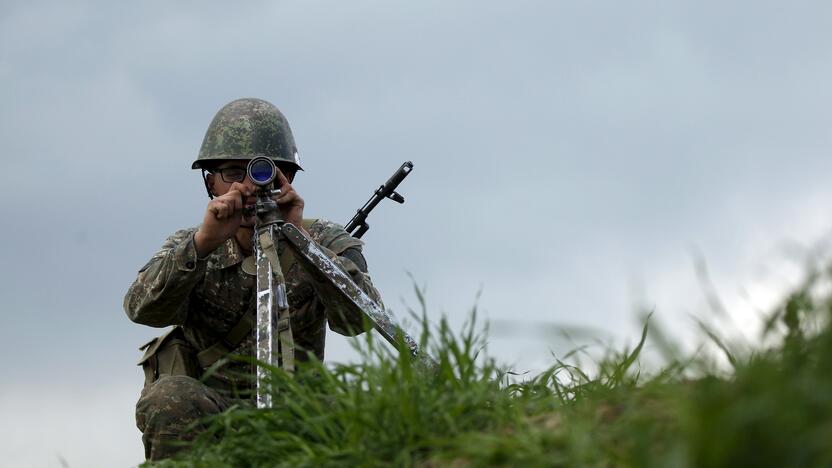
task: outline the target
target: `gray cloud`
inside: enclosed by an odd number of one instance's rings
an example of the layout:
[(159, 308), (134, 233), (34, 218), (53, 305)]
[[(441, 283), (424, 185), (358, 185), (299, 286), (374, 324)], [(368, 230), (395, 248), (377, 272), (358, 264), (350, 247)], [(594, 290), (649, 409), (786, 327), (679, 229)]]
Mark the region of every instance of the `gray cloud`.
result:
[[(172, 230), (199, 222), (206, 202), (197, 174), (188, 169), (212, 115), (225, 101), (253, 95), (274, 101), (289, 117), (307, 170), (296, 183), (310, 214), (343, 222), (403, 160), (413, 160), (417, 168), (401, 189), (405, 206), (382, 205), (373, 217), (366, 251), (376, 282), (396, 312), (404, 312), (399, 296), (411, 301), (409, 271), (428, 287), (431, 312), (445, 311), (458, 324), (482, 288), (481, 308), (490, 319), (573, 324), (598, 328), (617, 336), (632, 336), (632, 304), (644, 303), (675, 324), (681, 312), (698, 312), (702, 302), (691, 264), (691, 248), (699, 249), (709, 260), (717, 281), (730, 295), (776, 254), (778, 242), (789, 237), (805, 243), (829, 231), (825, 210), (832, 197), (828, 188), (832, 67), (829, 46), (830, 6), (822, 2), (636, 2), (606, 4), (599, 2), (432, 2), (390, 4), (385, 2), (253, 2), (232, 8), (223, 3), (6, 3), (0, 10), (0, 136), (4, 177), (0, 215), (5, 221), (0, 253), (8, 266), (0, 271), (0, 290), (5, 308), (0, 318), (0, 353), (27, 357), (3, 361), (1, 369), (21, 382), (41, 381), (43, 372), (55, 372), (68, 381), (139, 381), (135, 347), (156, 331), (129, 324), (121, 310), (121, 297), (137, 271)], [(547, 361), (546, 349), (569, 344), (520, 341), (496, 333), (491, 352), (521, 365)], [(349, 358), (345, 341), (330, 340), (330, 356)], [(777, 277), (778, 288), (793, 276)]]

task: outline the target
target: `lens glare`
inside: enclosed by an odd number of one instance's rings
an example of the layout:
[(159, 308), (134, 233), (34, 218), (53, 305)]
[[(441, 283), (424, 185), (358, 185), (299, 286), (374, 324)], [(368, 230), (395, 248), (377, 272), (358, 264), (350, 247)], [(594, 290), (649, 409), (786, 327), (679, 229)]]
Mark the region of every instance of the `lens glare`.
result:
[(272, 178), (274, 174), (272, 164), (265, 160), (261, 160), (255, 162), (250, 169), (250, 174), (253, 182), (263, 184), (268, 183)]

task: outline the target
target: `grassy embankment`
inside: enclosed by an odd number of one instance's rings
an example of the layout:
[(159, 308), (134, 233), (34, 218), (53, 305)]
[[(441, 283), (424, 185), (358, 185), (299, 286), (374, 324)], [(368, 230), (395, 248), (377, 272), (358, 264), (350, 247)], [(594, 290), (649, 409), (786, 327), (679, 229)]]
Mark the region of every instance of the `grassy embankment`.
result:
[[(832, 330), (828, 327), (832, 294), (823, 292), (830, 275), (815, 275), (771, 314), (767, 329), (767, 341), (778, 343), (766, 349), (736, 351), (728, 344), (719, 342), (731, 362), (732, 370), (719, 369), (701, 355), (683, 359), (668, 350), (664, 368), (650, 373), (640, 370), (639, 357), (645, 338), (634, 349), (610, 354), (599, 362), (591, 376), (571, 364), (567, 355), (539, 376), (514, 384), (491, 359), (476, 358), (485, 343), (472, 324), (456, 337), (443, 322), (424, 340), (441, 365), (435, 376), (420, 374), (406, 355), (388, 351), (386, 345), (372, 342), (364, 348), (367, 365), (311, 366), (294, 379), (274, 371), (276, 410), (237, 409), (219, 416), (188, 457), (162, 466), (421, 466), (653, 466), (657, 467), (832, 466)], [(650, 335), (658, 343), (664, 341), (651, 330)]]

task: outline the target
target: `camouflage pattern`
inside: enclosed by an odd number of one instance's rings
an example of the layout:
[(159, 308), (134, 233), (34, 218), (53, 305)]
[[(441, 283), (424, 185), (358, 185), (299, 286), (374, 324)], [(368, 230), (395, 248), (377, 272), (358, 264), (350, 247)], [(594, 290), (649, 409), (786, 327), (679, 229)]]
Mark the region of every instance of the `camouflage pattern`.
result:
[(152, 384), (145, 387), (136, 406), (136, 418), (137, 426), (142, 433), (146, 459), (155, 461), (170, 457), (185, 447), (187, 442), (193, 440), (199, 431), (205, 429), (199, 422), (207, 416), (221, 413), (233, 404), (242, 402), (224, 396), (192, 377), (164, 375)]
[(200, 169), (205, 161), (237, 160), (251, 159), (257, 156), (267, 156), (276, 162), (283, 162), (302, 170), (295, 142), (287, 120), (277, 107), (267, 101), (251, 98), (234, 100), (222, 108), (215, 116), (207, 130), (196, 161), (192, 165), (192, 169)]
[[(198, 227), (176, 231), (166, 240), (162, 247), (141, 270), (125, 296), (124, 307), (129, 318), (134, 322), (156, 327), (180, 325), (185, 339), (198, 354), (226, 336), (230, 329), (247, 313), (253, 313), (256, 306), (256, 277), (242, 270), (244, 256), (233, 237), (203, 259), (197, 258), (194, 242), (194, 235)], [(327, 316), (326, 302), (336, 299), (320, 296), (313, 288), (313, 279), (295, 262), (285, 274), (292, 328), (295, 339), (297, 361), (308, 360), (308, 353), (320, 360), (324, 360), (325, 330), (327, 322), (332, 330), (345, 335), (354, 335), (363, 331), (363, 317), (343, 317), (339, 314)], [(324, 220), (304, 222), (312, 240), (375, 301), (382, 305), (380, 296), (368, 276), (357, 263), (363, 263), (361, 253), (362, 241), (349, 235), (340, 225)], [(156, 414), (158, 405), (175, 412), (183, 404), (191, 411), (206, 405), (182, 403), (183, 395), (204, 395), (189, 387), (188, 392), (177, 392), (172, 383), (159, 387), (161, 378), (145, 390), (137, 408), (137, 424), (141, 430), (150, 427), (156, 428), (149, 434), (145, 432), (146, 449), (152, 451), (156, 434), (168, 439), (178, 432), (150, 424), (147, 414)], [(230, 361), (220, 366), (205, 382), (211, 391), (230, 399), (251, 392), (253, 368), (247, 363)], [(232, 353), (241, 355), (254, 356), (255, 337), (252, 331)], [(158, 416), (156, 420), (162, 421), (191, 419), (192, 413), (177, 415)], [(353, 261), (348, 257), (361, 258), (360, 262)], [(167, 399), (176, 400), (176, 405), (171, 404)]]

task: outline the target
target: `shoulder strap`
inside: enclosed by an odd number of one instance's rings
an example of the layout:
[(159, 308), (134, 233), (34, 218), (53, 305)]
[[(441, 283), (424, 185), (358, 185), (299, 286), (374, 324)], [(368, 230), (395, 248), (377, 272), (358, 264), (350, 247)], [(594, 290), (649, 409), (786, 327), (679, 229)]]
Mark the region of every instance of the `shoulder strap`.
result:
[(254, 313), (250, 310), (244, 314), (225, 336), (215, 343), (197, 354), (197, 358), (200, 365), (204, 368), (208, 368), (220, 359), (228, 354), (240, 344), (254, 326)]

